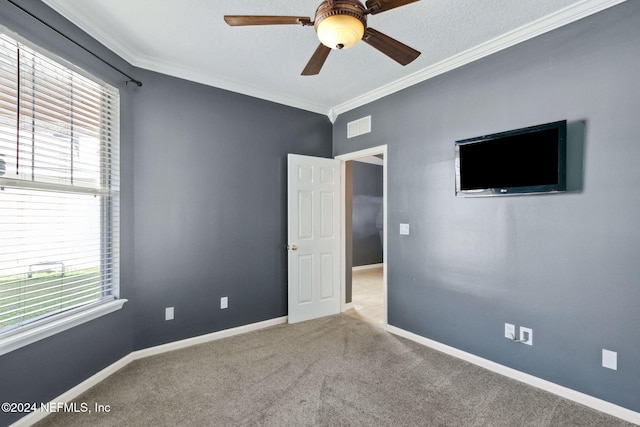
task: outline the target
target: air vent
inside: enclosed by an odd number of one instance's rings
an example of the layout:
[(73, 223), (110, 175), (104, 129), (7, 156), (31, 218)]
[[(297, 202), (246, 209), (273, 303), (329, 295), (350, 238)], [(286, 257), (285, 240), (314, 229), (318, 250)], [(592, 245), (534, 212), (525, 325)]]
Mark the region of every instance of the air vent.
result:
[(366, 116), (366, 117), (347, 123), (347, 138), (351, 138), (371, 132), (371, 116)]

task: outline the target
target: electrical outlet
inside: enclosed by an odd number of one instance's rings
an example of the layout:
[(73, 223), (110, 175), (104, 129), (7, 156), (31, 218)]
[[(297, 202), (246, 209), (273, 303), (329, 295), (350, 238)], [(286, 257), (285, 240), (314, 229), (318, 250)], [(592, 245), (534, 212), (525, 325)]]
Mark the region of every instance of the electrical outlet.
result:
[(169, 307), (165, 308), (165, 320), (173, 320), (174, 318), (174, 307)]
[(507, 323), (505, 323), (505, 328), (504, 332), (505, 338), (507, 338), (511, 340), (515, 340), (516, 338), (515, 325)]
[(532, 345), (532, 328), (520, 327), (520, 334), (519, 341), (524, 344), (531, 345)]
[(220, 302), (220, 307), (221, 309), (225, 309), (228, 308), (228, 297), (221, 297)]

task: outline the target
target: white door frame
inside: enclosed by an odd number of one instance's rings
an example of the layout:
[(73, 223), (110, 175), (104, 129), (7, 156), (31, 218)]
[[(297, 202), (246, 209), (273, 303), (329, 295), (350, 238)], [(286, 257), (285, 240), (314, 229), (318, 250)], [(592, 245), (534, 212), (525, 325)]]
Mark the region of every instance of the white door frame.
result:
[(388, 240), (387, 236), (388, 228), (387, 201), (387, 173), (388, 155), (387, 144), (379, 146), (373, 147), (366, 149), (336, 156), (335, 158), (341, 161), (342, 190), (341, 207), (341, 222), (342, 220), (341, 235), (341, 312), (346, 311), (346, 267), (345, 263), (346, 255), (346, 233), (344, 225), (346, 221), (346, 209), (345, 205), (346, 181), (344, 178), (346, 175), (346, 166), (344, 162), (370, 156), (379, 155), (383, 155), (383, 259), (383, 289), (384, 301), (383, 326), (386, 330), (388, 324), (387, 309), (387, 274), (388, 270), (387, 265), (387, 244)]

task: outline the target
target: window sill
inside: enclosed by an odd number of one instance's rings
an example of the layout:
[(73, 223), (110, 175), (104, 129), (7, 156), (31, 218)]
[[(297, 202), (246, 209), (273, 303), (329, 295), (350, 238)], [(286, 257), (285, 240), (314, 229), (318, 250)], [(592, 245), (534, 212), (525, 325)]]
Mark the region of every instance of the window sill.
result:
[(12, 332), (7, 333), (5, 337), (0, 337), (0, 356), (35, 342), (51, 336), (76, 326), (120, 309), (129, 300), (123, 299), (118, 299), (66, 314), (57, 318)]

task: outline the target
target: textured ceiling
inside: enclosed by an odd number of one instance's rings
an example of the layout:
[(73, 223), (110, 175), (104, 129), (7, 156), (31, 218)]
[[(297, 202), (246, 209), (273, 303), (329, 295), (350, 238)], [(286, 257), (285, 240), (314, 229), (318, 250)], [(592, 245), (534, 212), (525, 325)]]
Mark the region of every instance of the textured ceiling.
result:
[(340, 113), (543, 33), (619, 3), (624, 0), (423, 0), (379, 14), (369, 16), (368, 25), (422, 52), (417, 60), (404, 68), (363, 42), (343, 51), (332, 51), (318, 76), (300, 76), (301, 72), (319, 43), (313, 28), (294, 25), (238, 27), (226, 26), (223, 15), (289, 15), (313, 17), (320, 0), (245, 0), (223, 1), (201, 0), (43, 0), (47, 4), (135, 66), (327, 115), (333, 119)]

